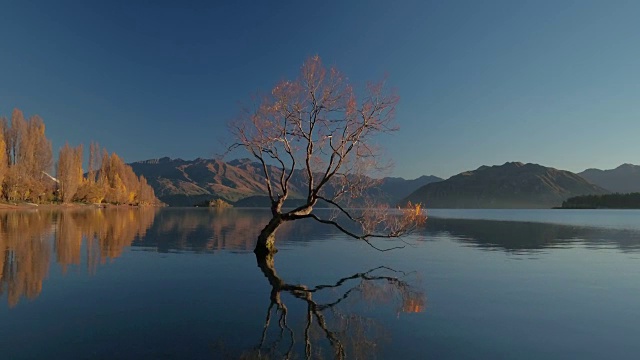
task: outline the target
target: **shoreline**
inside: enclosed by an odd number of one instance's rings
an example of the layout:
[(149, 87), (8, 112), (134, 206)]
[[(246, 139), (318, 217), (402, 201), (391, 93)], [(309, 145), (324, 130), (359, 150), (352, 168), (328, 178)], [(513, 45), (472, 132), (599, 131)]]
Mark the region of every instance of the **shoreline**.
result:
[(147, 208), (160, 207), (162, 206), (144, 205), (143, 206), (137, 205), (133, 205), (95, 204), (85, 204), (81, 203), (65, 204), (45, 204), (23, 203), (18, 204), (4, 203), (0, 203), (0, 210), (15, 210), (38, 209), (78, 209), (83, 208), (90, 209), (113, 208)]

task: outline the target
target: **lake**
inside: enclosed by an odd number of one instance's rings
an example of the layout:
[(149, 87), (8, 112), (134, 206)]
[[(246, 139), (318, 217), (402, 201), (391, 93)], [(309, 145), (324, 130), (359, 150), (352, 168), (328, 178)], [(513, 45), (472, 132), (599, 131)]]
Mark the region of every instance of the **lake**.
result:
[[(361, 241), (351, 240), (330, 227), (306, 220), (288, 224), (277, 233), (279, 251), (271, 262), (258, 263), (252, 251), (259, 230), (268, 222), (267, 210), (163, 209), (40, 210), (0, 212), (0, 359), (220, 359), (253, 358), (470, 359), (638, 359), (640, 353), (640, 211), (562, 210), (431, 210), (425, 228), (405, 238), (406, 248), (380, 253)], [(377, 240), (377, 247), (405, 245), (397, 241)]]

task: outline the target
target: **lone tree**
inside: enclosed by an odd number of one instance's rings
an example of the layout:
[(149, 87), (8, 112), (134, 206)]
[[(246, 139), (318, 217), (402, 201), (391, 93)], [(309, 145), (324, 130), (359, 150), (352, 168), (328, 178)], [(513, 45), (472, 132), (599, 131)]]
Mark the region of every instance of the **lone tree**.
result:
[[(399, 98), (394, 93), (385, 93), (382, 82), (367, 84), (365, 94), (357, 97), (353, 88), (338, 70), (324, 67), (319, 57), (310, 57), (303, 65), (298, 78), (292, 81), (282, 81), (267, 95), (261, 98), (253, 109), (245, 109), (239, 118), (230, 125), (235, 142), (230, 148), (244, 147), (261, 165), (271, 205), (272, 218), (260, 233), (255, 250), (257, 254), (275, 254), (275, 233), (279, 226), (288, 221), (308, 218), (334, 227), (351, 237), (363, 240), (378, 250), (370, 241), (374, 237), (390, 238), (402, 236), (424, 222), (426, 218), (418, 205), (409, 205), (404, 209), (389, 209), (388, 205), (375, 205), (371, 202), (360, 203), (358, 207), (366, 210), (352, 210), (350, 203), (355, 199), (367, 198), (376, 182), (371, 175), (383, 168), (379, 151), (373, 140), (381, 134), (397, 131), (393, 123), (395, 108)], [(293, 193), (293, 186), (302, 192), (303, 204), (288, 211), (283, 210), (284, 201)], [(328, 216), (323, 216), (313, 209), (319, 201), (335, 210)], [(360, 229), (344, 224), (343, 220), (356, 224)]]

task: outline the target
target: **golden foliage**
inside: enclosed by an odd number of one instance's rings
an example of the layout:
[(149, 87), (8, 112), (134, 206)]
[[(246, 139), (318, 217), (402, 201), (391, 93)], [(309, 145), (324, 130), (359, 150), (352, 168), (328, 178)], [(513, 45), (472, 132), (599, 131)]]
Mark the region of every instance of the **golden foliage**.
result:
[(144, 178), (136, 176), (130, 166), (125, 164), (115, 153), (110, 155), (104, 150), (101, 158), (98, 144), (91, 142), (89, 157), (89, 170), (86, 179), (83, 174), (83, 146), (71, 147), (67, 144), (60, 150), (56, 171), (57, 180), (49, 175), (52, 165), (52, 156), (51, 141), (46, 138), (45, 125), (42, 119), (36, 115), (26, 120), (20, 109), (14, 109), (10, 125), (5, 118), (0, 118), (0, 198), (10, 202), (23, 202), (46, 203), (57, 201), (68, 203), (75, 201), (91, 203), (102, 203), (103, 201), (114, 204), (141, 205), (156, 205), (160, 204), (154, 193), (153, 189)]
[(5, 131), (7, 124), (6, 118), (0, 117), (0, 196), (4, 195), (3, 194), (4, 186), (3, 188), (4, 179), (7, 173), (8, 169), (8, 163), (9, 159), (7, 157), (7, 148), (5, 138)]
[(70, 147), (68, 143), (60, 150), (57, 166), (57, 178), (59, 182), (59, 195), (63, 203), (69, 203), (74, 198), (83, 179), (82, 159), (83, 155), (83, 146), (81, 145), (75, 148)]

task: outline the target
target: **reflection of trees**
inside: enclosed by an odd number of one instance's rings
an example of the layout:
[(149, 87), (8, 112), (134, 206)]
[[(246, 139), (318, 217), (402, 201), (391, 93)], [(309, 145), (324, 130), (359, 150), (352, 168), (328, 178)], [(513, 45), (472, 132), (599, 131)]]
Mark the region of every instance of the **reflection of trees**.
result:
[(70, 265), (80, 266), (82, 259), (83, 240), (85, 240), (87, 269), (93, 273), (98, 263), (120, 256), (124, 248), (130, 245), (137, 237), (141, 237), (154, 221), (155, 209), (119, 209), (72, 209), (61, 211), (12, 211), (0, 213), (0, 294), (7, 292), (9, 306), (15, 306), (22, 297), (36, 298), (42, 290), (42, 284), (48, 273), (52, 248), (51, 243), (52, 239), (57, 262), (62, 266), (64, 273)]
[(9, 305), (15, 306), (23, 296), (32, 299), (38, 296), (42, 289), (42, 282), (48, 273), (51, 249), (46, 237), (51, 227), (52, 219), (52, 212), (9, 212), (0, 214), (0, 273), (0, 294), (6, 292)]
[[(63, 214), (59, 225), (65, 224), (65, 217), (76, 233), (80, 233), (82, 237), (86, 239), (87, 255), (87, 263), (91, 272), (98, 263), (104, 264), (108, 259), (114, 259), (120, 256), (125, 248), (130, 246), (134, 240), (142, 237), (153, 223), (156, 212), (155, 208), (124, 208), (102, 209), (94, 211), (71, 211)], [(61, 240), (67, 243), (72, 242), (79, 237), (77, 236)]]
[[(389, 335), (383, 326), (375, 320), (362, 315), (363, 305), (396, 304), (398, 313), (422, 312), (425, 307), (425, 295), (408, 283), (410, 274), (382, 266), (342, 278), (331, 284), (325, 284), (312, 287), (304, 285), (287, 283), (275, 271), (273, 256), (257, 256), (258, 266), (271, 285), (270, 300), (260, 341), (253, 349), (244, 352), (238, 356), (244, 359), (298, 358), (296, 349), (307, 359), (314, 358), (374, 358), (380, 344), (388, 340)], [(299, 300), (304, 310), (304, 319), (301, 323), (290, 320), (291, 313), (283, 298)], [(300, 324), (301, 332), (294, 331), (296, 324)], [(348, 311), (359, 307), (360, 311)], [(238, 357), (227, 353), (231, 357)]]
[(59, 214), (56, 230), (57, 232), (54, 241), (54, 245), (56, 256), (56, 260), (62, 267), (65, 274), (68, 266), (69, 265), (80, 265), (81, 260), (82, 234), (74, 220), (71, 212), (66, 211)]

